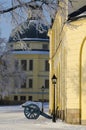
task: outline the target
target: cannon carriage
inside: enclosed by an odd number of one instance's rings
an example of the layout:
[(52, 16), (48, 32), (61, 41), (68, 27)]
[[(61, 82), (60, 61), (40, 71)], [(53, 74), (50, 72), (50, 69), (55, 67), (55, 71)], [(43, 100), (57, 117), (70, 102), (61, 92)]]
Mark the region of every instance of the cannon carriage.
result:
[(37, 103), (33, 102), (35, 103), (31, 103), (21, 106), (24, 107), (24, 114), (26, 118), (31, 119), (37, 119), (40, 115), (49, 119), (53, 119), (51, 118), (53, 117), (41, 111), (41, 106), (40, 108), (41, 104), (37, 105)]

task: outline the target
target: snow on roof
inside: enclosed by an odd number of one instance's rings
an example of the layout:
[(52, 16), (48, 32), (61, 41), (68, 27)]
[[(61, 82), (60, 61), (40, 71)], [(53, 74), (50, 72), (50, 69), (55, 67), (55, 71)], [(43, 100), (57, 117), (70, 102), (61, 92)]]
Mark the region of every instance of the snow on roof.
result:
[(21, 41), (45, 41), (43, 42), (48, 41), (49, 41), (49, 39), (37, 38), (22, 38)]
[(49, 51), (35, 51), (29, 50), (27, 51), (23, 50), (21, 51), (12, 51), (13, 54), (46, 54), (44, 55), (49, 54)]

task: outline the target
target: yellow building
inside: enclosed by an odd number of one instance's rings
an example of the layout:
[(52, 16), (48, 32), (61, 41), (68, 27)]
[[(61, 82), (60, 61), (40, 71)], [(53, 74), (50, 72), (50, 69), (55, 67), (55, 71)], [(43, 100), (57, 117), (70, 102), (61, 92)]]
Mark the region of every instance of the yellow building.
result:
[[(68, 9), (69, 9), (66, 2), (66, 7), (64, 3), (59, 3), (59, 6), (62, 7), (62, 8), (59, 8), (57, 12), (56, 17), (51, 29), (49, 30), (48, 34), (50, 38), (50, 61), (49, 59), (50, 67), (50, 80), (49, 99), (49, 110), (52, 115), (53, 113), (54, 107), (53, 102), (54, 104), (54, 94), (53, 96), (54, 91), (54, 87), (51, 80), (54, 73), (56, 75), (57, 79), (57, 81), (55, 89), (55, 102), (56, 116), (61, 119), (66, 121), (67, 123), (80, 124), (86, 124), (86, 50), (86, 23), (86, 15), (85, 10), (86, 12), (86, 6), (82, 6), (86, 4), (85, 1), (82, 1), (81, 5), (80, 3), (79, 5), (77, 1), (77, 10), (71, 11), (70, 12), (72, 13), (68, 14)], [(63, 16), (62, 14), (63, 12)]]
[[(22, 33), (21, 40), (18, 40), (18, 36), (17, 39), (13, 39), (13, 38), (17, 33), (15, 32), (17, 31), (13, 30), (15, 33), (12, 34), (9, 39), (9, 46), (11, 47), (12, 53), (16, 58), (18, 61), (19, 66), (23, 68), (22, 69), (27, 75), (26, 79), (21, 86), (18, 87), (19, 83), (15, 81), (14, 80), (13, 86), (15, 89), (10, 95), (10, 100), (15, 101), (19, 101), (23, 102), (28, 100), (37, 101), (41, 101), (43, 97), (42, 97), (44, 94), (44, 101), (48, 101), (49, 99), (49, 64), (48, 62), (49, 58), (49, 39), (47, 36), (47, 31), (42, 33), (38, 32), (39, 31), (35, 29), (37, 28), (32, 24), (30, 24), (28, 29), (28, 33), (25, 31), (23, 35)], [(44, 90), (42, 92), (42, 86), (44, 86)], [(34, 19), (31, 23), (33, 22), (34, 24)]]

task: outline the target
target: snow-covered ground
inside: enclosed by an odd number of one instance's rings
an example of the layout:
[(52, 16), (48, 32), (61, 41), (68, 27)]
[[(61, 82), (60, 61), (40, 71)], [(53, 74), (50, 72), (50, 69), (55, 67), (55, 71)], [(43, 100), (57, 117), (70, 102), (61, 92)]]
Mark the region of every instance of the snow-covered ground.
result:
[[(53, 123), (51, 119), (48, 119), (42, 116), (39, 116), (39, 118), (35, 120), (31, 119), (27, 119), (24, 114), (23, 110), (25, 109), (20, 106), (3, 106), (1, 107), (0, 108), (0, 130), (86, 130), (86, 126), (78, 125), (73, 125), (67, 124), (58, 119), (54, 124), (54, 121)], [(44, 112), (46, 112), (47, 114), (48, 110), (48, 104), (45, 104), (44, 107)]]

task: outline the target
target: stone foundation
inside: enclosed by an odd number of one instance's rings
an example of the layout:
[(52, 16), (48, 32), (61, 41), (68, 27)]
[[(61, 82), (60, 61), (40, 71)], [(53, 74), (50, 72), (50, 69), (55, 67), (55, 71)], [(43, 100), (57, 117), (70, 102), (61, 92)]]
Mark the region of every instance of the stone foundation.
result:
[(80, 124), (80, 110), (78, 109), (67, 109), (66, 111), (66, 115), (65, 120), (67, 123), (74, 124)]
[(84, 125), (86, 125), (86, 120), (81, 120), (81, 124)]
[(66, 111), (62, 110), (57, 110), (56, 113), (56, 117), (62, 120), (63, 121), (64, 121), (70, 124), (77, 124), (86, 125), (86, 120), (81, 120), (80, 117), (80, 110), (78, 109), (67, 109)]

